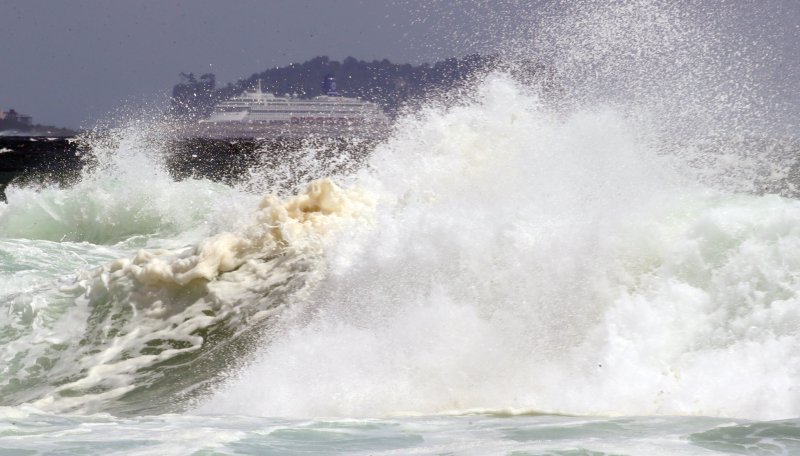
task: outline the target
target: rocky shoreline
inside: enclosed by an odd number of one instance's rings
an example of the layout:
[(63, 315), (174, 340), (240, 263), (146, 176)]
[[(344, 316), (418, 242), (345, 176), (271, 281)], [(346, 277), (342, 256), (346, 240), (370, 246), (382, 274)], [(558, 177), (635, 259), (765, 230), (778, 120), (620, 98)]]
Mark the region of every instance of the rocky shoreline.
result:
[[(291, 185), (292, 175), (298, 181), (314, 174), (314, 169), (301, 169), (311, 164), (326, 174), (343, 172), (361, 165), (377, 140), (313, 139), (282, 138), (235, 140), (196, 138), (176, 140), (163, 144), (163, 165), (176, 180), (205, 178), (230, 184), (235, 184), (249, 177), (252, 170), (282, 167), (286, 170), (281, 177), (282, 181), (273, 183), (282, 186)], [(5, 190), (10, 185), (28, 186), (43, 185), (54, 185), (67, 186), (77, 181), (85, 169), (100, 166), (100, 162), (91, 147), (73, 138), (13, 137), (0, 137), (0, 200), (6, 201)], [(277, 179), (274, 173), (262, 173), (264, 179)], [(304, 159), (298, 161), (298, 154), (302, 154)], [(273, 182), (263, 182), (269, 188)]]

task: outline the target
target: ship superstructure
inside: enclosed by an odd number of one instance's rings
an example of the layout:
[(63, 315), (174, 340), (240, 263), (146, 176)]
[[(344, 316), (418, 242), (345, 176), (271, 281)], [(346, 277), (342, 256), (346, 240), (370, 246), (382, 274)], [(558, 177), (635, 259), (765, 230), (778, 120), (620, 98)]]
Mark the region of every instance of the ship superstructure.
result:
[(382, 109), (376, 104), (355, 98), (339, 96), (332, 76), (327, 76), (323, 85), (323, 95), (308, 99), (276, 96), (262, 91), (260, 81), (257, 88), (217, 104), (209, 117), (200, 121), (200, 131), (208, 136), (219, 137), (243, 136), (247, 137), (268, 136), (304, 136), (308, 135), (343, 136), (369, 134), (385, 130), (388, 124), (388, 120)]

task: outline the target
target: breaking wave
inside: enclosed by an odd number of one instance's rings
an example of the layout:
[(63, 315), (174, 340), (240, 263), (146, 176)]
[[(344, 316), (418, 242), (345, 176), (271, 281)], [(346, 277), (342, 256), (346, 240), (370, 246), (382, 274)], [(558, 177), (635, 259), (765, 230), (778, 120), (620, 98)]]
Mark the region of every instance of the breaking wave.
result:
[[(173, 181), (162, 168), (154, 142), (138, 130), (125, 130), (113, 144), (95, 143), (101, 166), (68, 188), (12, 188), (0, 213), (0, 252), (4, 257), (0, 293), (8, 308), (0, 317), (0, 397), (4, 405), (29, 404), (48, 411), (155, 413), (186, 410), (271, 416), (370, 416), (404, 413), (428, 414), (479, 410), (615, 415), (685, 414), (761, 418), (791, 417), (800, 414), (800, 398), (794, 386), (800, 378), (800, 204), (795, 198), (796, 142), (766, 129), (765, 94), (751, 91), (759, 79), (748, 58), (732, 59), (721, 31), (697, 27), (697, 16), (667, 4), (641, 0), (614, 9), (587, 1), (542, 18), (541, 31), (532, 41), (513, 41), (502, 67), (481, 76), (465, 91), (454, 91), (398, 118), (391, 136), (373, 149), (364, 166), (325, 177), (319, 168), (305, 173), (305, 189), (286, 197), (255, 195), (256, 182), (234, 188), (202, 180)], [(545, 77), (525, 65), (534, 57), (555, 68)], [(254, 179), (277, 171), (266, 168), (252, 174)]]

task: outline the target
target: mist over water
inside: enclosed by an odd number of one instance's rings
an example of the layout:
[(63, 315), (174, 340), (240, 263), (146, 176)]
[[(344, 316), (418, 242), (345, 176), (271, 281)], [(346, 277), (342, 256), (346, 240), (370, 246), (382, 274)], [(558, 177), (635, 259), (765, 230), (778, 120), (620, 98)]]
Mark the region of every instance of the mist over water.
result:
[(6, 406), (30, 405), (50, 413), (76, 412), (222, 414), (269, 417), (374, 417), (459, 414), (469, 412), (626, 416), (690, 415), (750, 419), (794, 418), (800, 414), (800, 329), (800, 203), (795, 199), (797, 143), (775, 124), (792, 125), (761, 70), (776, 58), (764, 45), (731, 28), (735, 16), (714, 17), (709, 6), (640, 0), (610, 5), (594, 2), (547, 5), (505, 40), (501, 66), (397, 119), (391, 136), (374, 148), (364, 166), (354, 169), (316, 160), (312, 146), (298, 152), (300, 167), (258, 167), (236, 188), (204, 180), (173, 181), (157, 156), (169, 147), (145, 128), (121, 129), (112, 141), (89, 140), (101, 164), (70, 188), (12, 188), (0, 215), (4, 261), (3, 294), (10, 305), (0, 336), (0, 356), (7, 361), (0, 393)]
[[(491, 409), (582, 414), (685, 414), (763, 418), (796, 417), (798, 400), (792, 386), (798, 378), (795, 250), (799, 204), (794, 200), (764, 193), (792, 194), (793, 147), (764, 124), (781, 113), (767, 111), (771, 87), (759, 85), (758, 69), (771, 55), (757, 54), (728, 28), (730, 16), (709, 24), (707, 9), (663, 2), (635, 1), (613, 6), (590, 3), (554, 6), (533, 37), (511, 39), (512, 73), (494, 73), (482, 80), (455, 107), (430, 109), (399, 121), (394, 136), (378, 148), (356, 184), (382, 197), (369, 233), (343, 234), (327, 254), (328, 276), (287, 331), (264, 348), (260, 361), (200, 410), (244, 414), (314, 416), (361, 416)], [(544, 58), (554, 69), (544, 81), (525, 74), (527, 60)]]
[(396, 137), (374, 151), (371, 171), (359, 176), (358, 183), (382, 199), (368, 232), (343, 233), (327, 254), (328, 274), (293, 325), (265, 348), (260, 362), (200, 410), (275, 416), (368, 416), (407, 412), (432, 413), (481, 409), (590, 414), (688, 414), (751, 417), (791, 417), (797, 399), (791, 391), (797, 365), (791, 354), (795, 340), (793, 240), (799, 204), (782, 197), (727, 193), (687, 179), (688, 165), (641, 142), (631, 123), (615, 110), (599, 109), (555, 115), (506, 75), (492, 75), (483, 82), (475, 103), (441, 112), (432, 111), (401, 126), (414, 134)]

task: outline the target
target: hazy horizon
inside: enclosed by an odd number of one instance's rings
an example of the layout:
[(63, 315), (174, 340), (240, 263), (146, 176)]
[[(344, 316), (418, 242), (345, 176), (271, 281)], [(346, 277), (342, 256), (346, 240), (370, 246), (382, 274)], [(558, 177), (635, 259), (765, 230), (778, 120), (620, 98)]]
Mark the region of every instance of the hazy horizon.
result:
[[(322, 4), (314, 1), (274, 2), (241, 1), (227, 4), (206, 0), (168, 3), (137, 1), (110, 3), (92, 0), (66, 3), (35, 1), (22, 3), (0, 2), (0, 29), (13, 38), (0, 41), (0, 61), (5, 62), (0, 90), (0, 109), (12, 109), (33, 116), (34, 122), (74, 128), (87, 127), (121, 109), (137, 110), (144, 105), (163, 105), (181, 72), (214, 73), (220, 85), (267, 69), (304, 61), (323, 54), (337, 61), (350, 56), (363, 60), (386, 59), (400, 63), (417, 63), (466, 54), (470, 49), (459, 49), (452, 39), (436, 30), (440, 20), (420, 20), (416, 2), (392, 2), (387, 4), (350, 0)], [(433, 14), (449, 14), (446, 7)]]
[[(554, 0), (484, 2), (479, 0), (455, 3), (443, 1), (397, 0), (386, 3), (351, 0), (322, 3), (308, 0), (263, 2), (251, 0), (223, 4), (209, 0), (161, 3), (139, 0), (112, 3), (95, 0), (58, 3), (36, 0), (28, 2), (0, 1), (0, 28), (8, 38), (0, 40), (0, 62), (4, 62), (0, 86), (0, 109), (13, 108), (34, 118), (34, 122), (66, 127), (90, 127), (99, 120), (116, 117), (118, 112), (139, 112), (143, 106), (165, 106), (172, 86), (180, 81), (180, 72), (215, 73), (218, 86), (272, 68), (325, 55), (337, 61), (351, 56), (361, 60), (388, 59), (393, 62), (416, 64), (494, 50), (513, 33), (535, 34), (534, 16), (540, 4), (565, 5)], [(780, 60), (762, 70), (780, 94), (779, 98), (792, 106), (800, 104), (800, 83), (793, 76), (800, 68), (800, 47), (798, 43), (799, 4), (789, 0), (702, 5), (712, 19), (717, 11), (734, 12), (737, 31), (758, 40), (769, 41)], [(691, 5), (696, 0), (682, 0)]]

